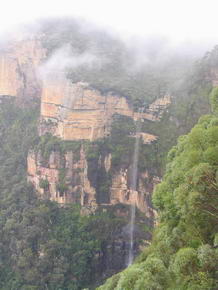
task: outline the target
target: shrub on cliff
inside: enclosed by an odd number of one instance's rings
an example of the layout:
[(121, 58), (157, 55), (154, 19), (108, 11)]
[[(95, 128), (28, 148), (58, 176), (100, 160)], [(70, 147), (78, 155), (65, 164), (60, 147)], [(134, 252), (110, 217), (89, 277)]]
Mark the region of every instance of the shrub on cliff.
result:
[(212, 111), (216, 114), (218, 115), (218, 87), (217, 87), (213, 89), (210, 96), (211, 103), (212, 107)]
[[(51, 290), (66, 289), (82, 289), (99, 281), (106, 272), (102, 262), (107, 242), (113, 244), (116, 236), (122, 229), (126, 223), (123, 218), (118, 218), (112, 213), (104, 212), (100, 210), (94, 216), (80, 216), (80, 207), (74, 206), (61, 207), (56, 203), (46, 200), (39, 200), (32, 187), (26, 181), (26, 163), (28, 150), (33, 147), (39, 150), (45, 150), (45, 154), (49, 157), (51, 150), (59, 150), (63, 151), (70, 150), (78, 152), (80, 148), (80, 142), (65, 142), (50, 135), (45, 136), (40, 139), (37, 135), (37, 126), (38, 110), (34, 108), (23, 109), (18, 106), (11, 100), (0, 103), (0, 233), (0, 289), (33, 289), (42, 290), (47, 289)], [(66, 191), (65, 180), (65, 170), (60, 169), (60, 185), (58, 189), (62, 192)], [(46, 190), (48, 186), (48, 180), (40, 180), (40, 186)]]
[[(196, 290), (217, 289), (218, 285), (217, 269), (218, 263), (217, 234), (218, 236), (218, 161), (217, 157), (218, 151), (218, 125), (216, 116), (212, 115), (202, 116), (197, 124), (188, 135), (180, 137), (177, 145), (172, 148), (168, 155), (168, 162), (165, 175), (162, 182), (157, 186), (153, 196), (153, 202), (159, 213), (159, 225), (154, 231), (152, 243), (150, 247), (146, 249), (134, 264), (116, 276), (116, 282), (113, 289), (133, 290), (140, 289)], [(211, 100), (214, 112), (216, 107), (218, 95), (216, 88), (212, 93), (212, 98)], [(114, 278), (112, 277), (102, 286), (97, 289), (102, 290), (106, 290), (110, 289), (110, 285), (114, 283)], [(150, 261), (153, 261), (148, 268), (144, 266)]]

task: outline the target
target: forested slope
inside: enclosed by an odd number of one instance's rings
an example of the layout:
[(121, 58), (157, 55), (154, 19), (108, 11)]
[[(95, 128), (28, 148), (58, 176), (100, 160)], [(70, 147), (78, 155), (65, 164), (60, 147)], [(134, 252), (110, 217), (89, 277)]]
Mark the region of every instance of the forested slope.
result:
[[(109, 266), (111, 273), (107, 272), (109, 263), (113, 263), (113, 243), (120, 238), (123, 226), (127, 223), (126, 218), (115, 216), (116, 208), (107, 211), (99, 210), (94, 215), (86, 216), (81, 216), (79, 207), (71, 205), (62, 208), (56, 203), (44, 200), (39, 200), (32, 187), (26, 182), (26, 162), (28, 150), (39, 143), (39, 139), (36, 128), (39, 108), (35, 107), (25, 109), (19, 108), (14, 102), (13, 98), (3, 99), (0, 105), (0, 133), (1, 137), (0, 144), (0, 289), (8, 290), (17, 289), (30, 290), (37, 289), (82, 289), (100, 282), (107, 275), (112, 274), (123, 266), (118, 263)], [(105, 260), (105, 255), (109, 255), (110, 259)], [(106, 249), (109, 244), (111, 249)]]
[(98, 288), (100, 290), (110, 290), (114, 289), (118, 290), (165, 289), (186, 289), (193, 290), (200, 289), (204, 290), (209, 289), (217, 289), (218, 285), (218, 274), (217, 272), (218, 262), (218, 153), (218, 88), (214, 88), (211, 94), (211, 101), (213, 114), (202, 116), (197, 124), (188, 135), (181, 136), (178, 141), (177, 145), (170, 150), (168, 157), (167, 169), (162, 182), (157, 186), (153, 196), (153, 202), (159, 213), (158, 225), (154, 232), (152, 243), (138, 258), (135, 263), (124, 271), (107, 280), (106, 284)]
[[(89, 216), (81, 216), (80, 207), (68, 205), (63, 207), (53, 202), (38, 199), (33, 189), (27, 182), (27, 169), (26, 163), (28, 151), (37, 148), (48, 157), (51, 151), (70, 150), (79, 144), (64, 141), (53, 136), (38, 137), (37, 127), (39, 116), (39, 107), (32, 104), (28, 109), (17, 106), (13, 99), (2, 96), (0, 107), (0, 289), (7, 290), (16, 289), (29, 290), (92, 289), (103, 283), (106, 278), (123, 269), (129, 237), (128, 233), (129, 207), (123, 204), (109, 207), (104, 206)], [(217, 163), (218, 135), (217, 90), (212, 93), (213, 115), (205, 115), (188, 135), (180, 137), (178, 144), (170, 151), (165, 176), (162, 182), (157, 188), (153, 198), (154, 205), (159, 211), (159, 225), (155, 231), (151, 246), (145, 249), (134, 265), (108, 280), (106, 284), (98, 289), (193, 289), (216, 289), (217, 248), (218, 244), (217, 230)], [(67, 76), (72, 82), (83, 81), (98, 89), (103, 93), (115, 92), (120, 96), (126, 97), (136, 112), (139, 107), (146, 107), (153, 100), (168, 93), (172, 96), (172, 104), (164, 113), (161, 121), (156, 123), (145, 119), (141, 130), (158, 136), (157, 140), (150, 145), (140, 142), (139, 163), (139, 170), (148, 171), (154, 176), (162, 176), (165, 171), (167, 151), (176, 143), (177, 137), (190, 131), (201, 115), (210, 113), (208, 95), (213, 85), (214, 77), (210, 72), (217, 69), (218, 58), (217, 47), (193, 66), (182, 58), (169, 59), (169, 62), (159, 63), (154, 55), (149, 62), (134, 68), (137, 54), (132, 54), (131, 49), (118, 39), (101, 31), (85, 31), (78, 24), (61, 20), (42, 26), (43, 44), (49, 51), (48, 58), (68, 44), (72, 49), (70, 57), (74, 58), (90, 54), (103, 60), (102, 65), (90, 66), (86, 63), (77, 67), (68, 67)], [(135, 133), (135, 125), (133, 120), (116, 115), (112, 124), (111, 136), (92, 142), (84, 143), (88, 161), (95, 169), (100, 153), (108, 150), (112, 154), (112, 168), (120, 168), (131, 161), (133, 153), (134, 139), (129, 137)], [(145, 232), (148, 240), (151, 235), (151, 230), (144, 222), (145, 218), (141, 212), (138, 217), (136, 244), (137, 248)], [(106, 196), (110, 182), (110, 175), (102, 171), (99, 177), (99, 197)]]

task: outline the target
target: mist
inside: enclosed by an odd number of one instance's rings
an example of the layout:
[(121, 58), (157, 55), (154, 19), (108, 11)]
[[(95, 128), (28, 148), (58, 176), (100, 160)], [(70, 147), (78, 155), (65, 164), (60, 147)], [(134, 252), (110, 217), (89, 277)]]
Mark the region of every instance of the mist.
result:
[(24, 27), (28, 23), (32, 23), (31, 29), (34, 33), (40, 24), (40, 19), (59, 18), (72, 18), (81, 19), (80, 28), (89, 31), (97, 28), (116, 35), (125, 42), (132, 44), (142, 42), (147, 43), (153, 41), (155, 46), (156, 39), (165, 39), (168, 43), (167, 47), (177, 51), (181, 50), (188, 54), (203, 54), (206, 50), (211, 49), (214, 45), (218, 43), (218, 36), (216, 26), (217, 12), (217, 2), (212, 0), (207, 1), (185, 0), (181, 2), (169, 0), (162, 1), (158, 0), (152, 2), (148, 1), (135, 0), (119, 1), (112, 0), (108, 2), (98, 0), (86, 1), (88, 0), (74, 1), (62, 0), (61, 2), (56, 0), (41, 1), (23, 0), (18, 2), (10, 1), (5, 2), (0, 11), (0, 33), (5, 38), (19, 36), (19, 30)]
[(204, 55), (207, 50), (208, 43), (178, 42), (160, 34), (155, 34), (151, 36), (135, 34), (128, 37), (124, 37), (115, 29), (100, 26), (86, 19), (81, 18), (63, 17), (57, 18), (40, 19), (36, 22), (24, 25), (20, 31), (20, 36), (24, 30), (24, 39), (30, 35), (37, 35), (42, 38), (42, 43), (47, 49), (47, 56), (38, 70), (38, 76), (43, 82), (45, 86), (54, 83), (68, 79), (71, 83), (82, 82), (86, 82), (103, 92), (108, 90), (126, 96), (134, 95), (134, 98), (141, 98), (142, 95), (151, 100), (158, 96), (159, 87), (161, 86), (161, 90), (167, 92), (175, 89), (182, 80), (182, 78), (196, 60), (200, 59)]
[(98, 67), (102, 66), (103, 60), (98, 58), (97, 56), (93, 54), (91, 50), (80, 54), (73, 51), (72, 47), (68, 43), (55, 50), (49, 58), (39, 67), (38, 72), (39, 77), (43, 82), (50, 81), (60, 81), (65, 78), (69, 69), (76, 69), (81, 66), (85, 66), (88, 69), (92, 69), (93, 66)]
[[(150, 4), (143, 1), (132, 1), (103, 3), (97, 0), (90, 2), (81, 0), (81, 4), (71, 1), (71, 3), (53, 1), (49, 4), (40, 2), (31, 6), (28, 2), (20, 16), (12, 20), (12, 13), (7, 21), (3, 16), (1, 20), (5, 30), (0, 29), (0, 33), (4, 33), (1, 38), (1, 49), (5, 40), (16, 39), (20, 40), (33, 35), (43, 35), (45, 31), (48, 37), (46, 45), (52, 47), (43, 63), (38, 70), (38, 76), (44, 83), (61, 80), (67, 78), (74, 82), (82, 81), (87, 82), (100, 89), (105, 88), (127, 96), (131, 89), (138, 90), (139, 79), (142, 87), (138, 94), (142, 94), (144, 88), (146, 95), (153, 94), (150, 89), (146, 91), (152, 81), (159, 82), (163, 75), (169, 75), (170, 82), (178, 83), (185, 71), (189, 70), (192, 64), (218, 43), (218, 38), (215, 27), (213, 5), (206, 5), (192, 1), (176, 4), (172, 1), (168, 0), (163, 3), (160, 1)], [(18, 11), (22, 7), (22, 1), (18, 7)], [(198, 12), (196, 17), (196, 3)]]
[(194, 61), (203, 55), (206, 51), (207, 45), (191, 44), (189, 42), (177, 43), (168, 37), (164, 37), (160, 35), (146, 36), (135, 35), (128, 38), (124, 38), (115, 30), (101, 27), (89, 21), (79, 18), (51, 18), (49, 19), (39, 20), (36, 25), (33, 23), (23, 26), (19, 34), (24, 36), (42, 34), (44, 27), (51, 26), (55, 26), (53, 32), (55, 37), (61, 38), (68, 31), (77, 42), (79, 38), (83, 46), (82, 48), (73, 40), (63, 38), (39, 69), (40, 78), (44, 80), (57, 78), (71, 70), (75, 70), (81, 67), (88, 71), (93, 70), (100, 70), (104, 67), (110, 65), (111, 59), (111, 55), (115, 52), (119, 60), (122, 64), (122, 68), (128, 73), (133, 74), (151, 66), (155, 66), (162, 67), (168, 63), (175, 59), (182, 59), (186, 61)]

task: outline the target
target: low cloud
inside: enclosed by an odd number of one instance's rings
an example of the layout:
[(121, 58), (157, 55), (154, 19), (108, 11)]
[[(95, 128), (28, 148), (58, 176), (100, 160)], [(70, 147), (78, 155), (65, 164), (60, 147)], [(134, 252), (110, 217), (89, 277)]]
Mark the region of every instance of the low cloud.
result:
[(73, 51), (72, 47), (68, 44), (63, 46), (55, 51), (54, 52), (43, 65), (41, 65), (38, 71), (39, 76), (41, 80), (45, 81), (57, 81), (66, 78), (66, 75), (69, 70), (76, 69), (79, 67), (85, 66), (86, 68), (90, 69), (94, 66), (102, 66), (102, 61), (97, 56), (90, 51), (88, 51), (81, 53), (77, 53)]

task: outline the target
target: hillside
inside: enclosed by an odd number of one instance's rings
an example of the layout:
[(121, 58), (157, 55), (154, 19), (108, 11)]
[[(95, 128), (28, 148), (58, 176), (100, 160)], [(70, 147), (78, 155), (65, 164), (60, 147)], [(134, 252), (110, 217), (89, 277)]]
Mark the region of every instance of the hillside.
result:
[(153, 197), (153, 204), (158, 210), (158, 225), (154, 232), (151, 245), (145, 249), (141, 255), (137, 258), (135, 263), (124, 271), (114, 276), (107, 281), (105, 285), (98, 288), (99, 290), (126, 289), (124, 290), (155, 289), (217, 289), (218, 283), (217, 275), (218, 255), (218, 201), (217, 197), (218, 191), (218, 182), (217, 178), (218, 168), (217, 150), (218, 142), (218, 90), (216, 87), (211, 94), (211, 101), (214, 114), (202, 116), (197, 124), (188, 135), (181, 136), (178, 141), (177, 145), (172, 148), (169, 152), (166, 172), (161, 183), (156, 188)]
[[(54, 19), (40, 22), (34, 34), (28, 33), (20, 39), (11, 39), (0, 48), (0, 232), (0, 288), (4, 290), (19, 289), (27, 290), (94, 289), (105, 282), (107, 278), (112, 276), (101, 289), (142, 289), (148, 284), (151, 289), (208, 289), (194, 287), (209, 287), (215, 290), (215, 262), (210, 259), (216, 255), (216, 194), (217, 111), (217, 89), (212, 92), (213, 115), (209, 103), (210, 91), (218, 84), (218, 60), (217, 47), (196, 62), (194, 56), (162, 54), (161, 45), (152, 49), (144, 45), (141, 49), (146, 55), (146, 62), (137, 46), (125, 42), (115, 35), (90, 25), (89, 29), (80, 21), (69, 19)], [(132, 207), (136, 205), (136, 216), (134, 226), (132, 247), (130, 239)], [(130, 247), (137, 262), (122, 272), (127, 266)], [(134, 165), (137, 142), (138, 146), (138, 163)], [(181, 137), (176, 145), (178, 137), (191, 131), (186, 137)], [(154, 225), (159, 226), (154, 231), (152, 243), (150, 247)], [(203, 179), (203, 185), (197, 178), (198, 173)], [(186, 256), (194, 258), (186, 263)], [(185, 260), (183, 269), (179, 262)], [(204, 172), (210, 174), (204, 179)], [(193, 271), (192, 277), (187, 273)]]

